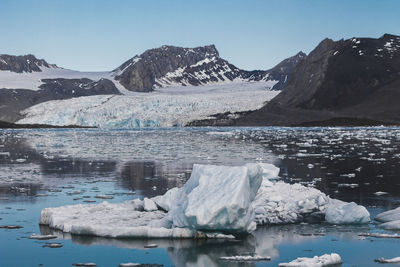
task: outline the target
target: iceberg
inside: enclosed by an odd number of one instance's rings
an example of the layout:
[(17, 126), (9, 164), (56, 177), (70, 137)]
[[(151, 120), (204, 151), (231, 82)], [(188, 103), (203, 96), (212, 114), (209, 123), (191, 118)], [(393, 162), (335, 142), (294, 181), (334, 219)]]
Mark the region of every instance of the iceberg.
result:
[(400, 263), (400, 257), (396, 257), (394, 258), (389, 259), (381, 258), (373, 260), (376, 262), (383, 263)]
[(344, 202), (337, 200), (332, 200), (326, 211), (325, 215), (325, 219), (328, 223), (333, 224), (364, 224), (370, 222), (370, 215), (366, 208), (353, 202), (349, 203)]
[(270, 224), (296, 223), (314, 219), (323, 221), (323, 214), (329, 203), (330, 199), (322, 192), (314, 188), (304, 186), (300, 184), (290, 184), (279, 181), (274, 183), (268, 180), (263, 180), (262, 185), (253, 203), (255, 210), (255, 220), (258, 225)]
[(312, 258), (302, 257), (292, 261), (288, 263), (281, 263), (280, 262), (279, 267), (321, 267), (325, 266), (338, 265), (342, 264), (342, 261), (340, 255), (336, 253), (332, 253), (330, 254), (325, 254), (321, 256), (315, 256)]
[(201, 165), (195, 164), (190, 178), (182, 188), (180, 194), (175, 200), (173, 207), (168, 216), (174, 227), (205, 230), (214, 230), (234, 232), (250, 232), (255, 230), (254, 213), (252, 203), (257, 193), (262, 181), (262, 167), (256, 164), (249, 164), (237, 167), (232, 167), (208, 165)]
[(233, 234), (249, 233), (255, 230), (257, 225), (296, 223), (306, 221), (325, 221), (337, 224), (360, 223), (369, 223), (369, 213), (365, 208), (354, 203), (348, 203), (332, 199), (317, 189), (297, 184), (289, 184), (277, 180), (280, 169), (273, 165), (262, 163), (231, 167), (227, 166), (203, 165), (195, 164), (190, 178), (182, 188), (172, 188), (163, 195), (142, 200), (136, 199), (119, 203), (82, 204), (43, 209), (41, 213), (40, 224), (47, 225), (51, 228), (74, 234), (119, 238), (133, 237), (138, 238), (234, 238)]
[(388, 230), (400, 230), (400, 207), (397, 208), (392, 210), (391, 210), (378, 214), (375, 218), (376, 222), (377, 221), (382, 223), (378, 225), (381, 228)]

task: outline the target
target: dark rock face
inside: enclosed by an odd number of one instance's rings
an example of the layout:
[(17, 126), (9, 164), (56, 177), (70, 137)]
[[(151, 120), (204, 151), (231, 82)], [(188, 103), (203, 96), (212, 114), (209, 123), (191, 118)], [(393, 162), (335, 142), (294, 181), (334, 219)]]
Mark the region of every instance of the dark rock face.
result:
[(0, 70), (4, 70), (9, 71), (20, 73), (25, 72), (41, 72), (40, 66), (41, 67), (45, 67), (49, 68), (50, 66), (55, 67), (55, 65), (49, 65), (46, 61), (42, 59), (38, 59), (34, 56), (30, 54), (30, 55), (19, 56), (7, 55), (0, 55)]
[(169, 46), (148, 50), (142, 54), (127, 61), (113, 72), (117, 74), (115, 77), (125, 88), (132, 91), (147, 92), (151, 91), (155, 88), (173, 85), (194, 85), (192, 86), (204, 85), (212, 83), (232, 81), (238, 79), (246, 81), (277, 80), (279, 81), (273, 89), (280, 90), (286, 85), (288, 78), (292, 74), (294, 67), (306, 56), (302, 52), (291, 58), (285, 60), (270, 70), (266, 71), (259, 70), (251, 71), (242, 70), (219, 57), (219, 54), (214, 45), (194, 48), (185, 48)]
[(400, 37), (386, 34), (379, 39), (365, 38), (354, 38), (335, 42), (329, 39), (323, 40), (309, 56), (298, 64), (288, 84), (282, 92), (261, 109), (246, 116), (235, 123), (239, 125), (296, 125), (308, 122), (329, 120), (335, 118), (345, 118), (366, 119), (389, 123), (396, 123), (400, 122), (400, 57)]
[(286, 59), (271, 69), (266, 71), (264, 75), (268, 74), (268, 79), (273, 80), (275, 80), (280, 81), (271, 88), (274, 90), (283, 90), (286, 86), (291, 77), (292, 73), (293, 73), (295, 68), (299, 63), (300, 62), (307, 57), (307, 55), (301, 51), (299, 53), (292, 57)]
[(31, 106), (50, 100), (57, 100), (68, 99), (74, 97), (107, 94), (120, 94), (119, 90), (115, 87), (114, 83), (106, 79), (102, 79), (96, 82), (89, 79), (63, 79), (43, 79), (44, 84), (40, 86), (40, 90), (36, 91), (24, 89), (0, 89), (0, 120), (11, 122), (14, 122), (21, 118), (20, 111)]
[(151, 91), (156, 83), (156, 79), (160, 78), (168, 73), (194, 64), (208, 57), (218, 57), (219, 55), (214, 45), (194, 48), (185, 48), (170, 46), (163, 46), (160, 48), (147, 50), (142, 54), (131, 59), (121, 65), (116, 71), (119, 70), (123, 72), (115, 77), (126, 89), (134, 91)]

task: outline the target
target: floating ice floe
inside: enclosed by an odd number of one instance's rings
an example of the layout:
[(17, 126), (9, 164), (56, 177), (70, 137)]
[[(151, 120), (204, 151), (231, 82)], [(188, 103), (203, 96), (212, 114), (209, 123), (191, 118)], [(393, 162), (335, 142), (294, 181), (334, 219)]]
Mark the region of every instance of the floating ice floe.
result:
[(383, 258), (375, 259), (375, 262), (384, 263), (400, 263), (400, 257), (394, 257), (396, 258), (387, 259)]
[(260, 261), (270, 261), (271, 259), (271, 257), (263, 257), (258, 255), (250, 256), (252, 255), (248, 255), (240, 256), (242, 255), (239, 255), (235, 256), (231, 256), (221, 257), (219, 258), (220, 260), (229, 261), (243, 262)]
[(220, 233), (249, 233), (255, 229), (256, 225), (269, 224), (293, 223), (311, 220), (326, 221), (337, 224), (358, 223), (365, 223), (369, 221), (369, 213), (363, 206), (331, 199), (319, 190), (298, 184), (290, 184), (274, 180), (278, 177), (279, 169), (273, 165), (263, 163), (232, 167), (195, 164), (190, 178), (182, 188), (173, 188), (161, 196), (143, 200), (137, 199), (120, 203), (111, 204), (107, 202), (92, 205), (74, 205), (42, 209), (40, 223), (62, 231), (74, 234), (99, 236), (117, 238), (135, 237), (140, 238), (234, 238), (234, 236)]
[(392, 210), (391, 210), (378, 214), (375, 218), (376, 222), (377, 221), (382, 223), (378, 225), (381, 228), (388, 230), (400, 230), (400, 207), (397, 208)]
[(302, 257), (292, 261), (288, 263), (281, 263), (280, 262), (279, 267), (321, 267), (325, 266), (338, 265), (342, 263), (342, 260), (339, 254), (333, 253), (329, 254), (325, 254), (321, 256), (315, 256), (312, 258)]

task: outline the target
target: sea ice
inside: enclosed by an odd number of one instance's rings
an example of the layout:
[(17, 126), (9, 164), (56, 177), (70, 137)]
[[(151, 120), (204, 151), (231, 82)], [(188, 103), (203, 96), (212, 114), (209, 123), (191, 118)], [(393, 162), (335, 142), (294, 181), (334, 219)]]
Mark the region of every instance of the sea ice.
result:
[(281, 263), (280, 262), (279, 267), (318, 267), (334, 265), (341, 264), (342, 262), (340, 255), (335, 253), (330, 253), (332, 254), (325, 254), (321, 256), (314, 256), (313, 258), (301, 257), (288, 263)]

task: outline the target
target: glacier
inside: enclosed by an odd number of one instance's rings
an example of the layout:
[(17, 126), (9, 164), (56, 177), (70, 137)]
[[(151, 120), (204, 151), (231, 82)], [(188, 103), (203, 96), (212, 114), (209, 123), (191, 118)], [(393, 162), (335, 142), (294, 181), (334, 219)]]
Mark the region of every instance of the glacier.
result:
[[(332, 199), (319, 190), (298, 184), (289, 184), (278, 180), (279, 168), (271, 164), (263, 163), (259, 164), (254, 163), (241, 166), (219, 166), (194, 164), (191, 176), (182, 188), (172, 188), (163, 195), (144, 200), (136, 199), (120, 203), (83, 204), (42, 209), (40, 220), (40, 224), (47, 225), (51, 228), (74, 234), (121, 238), (133, 237), (138, 238), (234, 238), (235, 234), (249, 233), (255, 230), (256, 225), (292, 223), (305, 221), (310, 217), (320, 218), (322, 222), (325, 215), (328, 222), (339, 224), (356, 223), (360, 224), (369, 222), (369, 214), (364, 207)], [(333, 221), (326, 213), (333, 212)], [(339, 202), (341, 208), (336, 210)]]
[(229, 112), (233, 113), (258, 109), (280, 92), (267, 89), (268, 82), (260, 82), (233, 82), (225, 84), (220, 84), (200, 86), (183, 86), (162, 88), (150, 93), (123, 92), (125, 95), (101, 95), (80, 97), (66, 100), (53, 100), (36, 105), (22, 111), (21, 114), (24, 118), (18, 121), (19, 124), (30, 124), (69, 125), (93, 126), (103, 128), (132, 128), (186, 126), (190, 121), (208, 119), (215, 114)]

